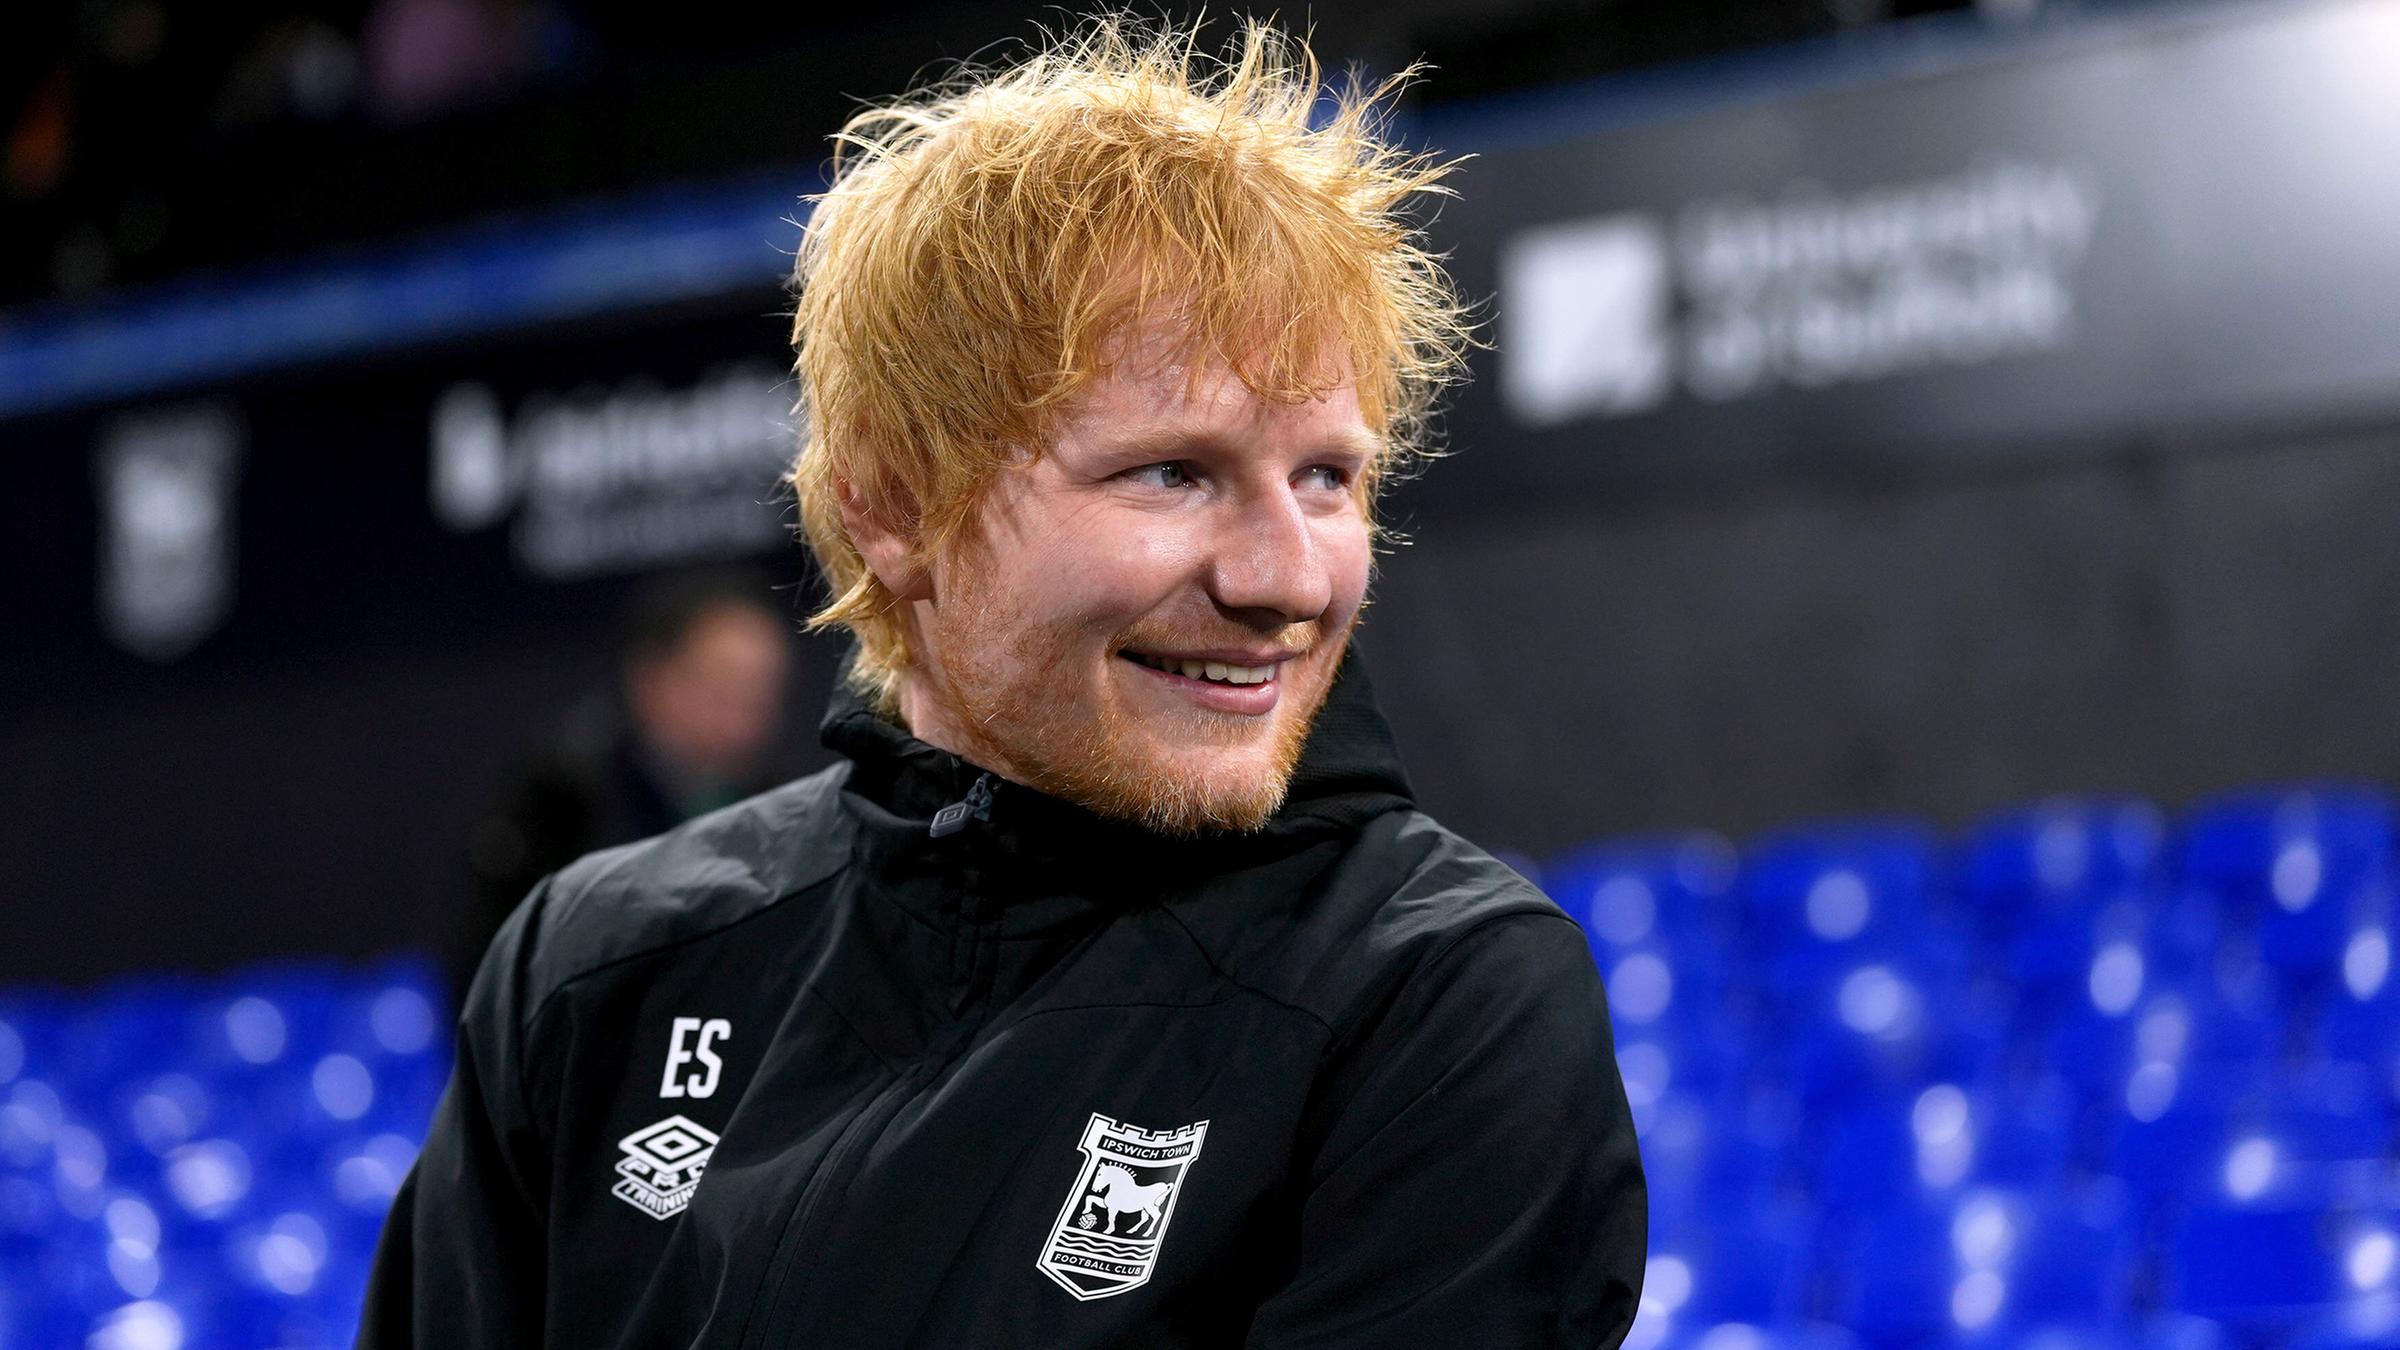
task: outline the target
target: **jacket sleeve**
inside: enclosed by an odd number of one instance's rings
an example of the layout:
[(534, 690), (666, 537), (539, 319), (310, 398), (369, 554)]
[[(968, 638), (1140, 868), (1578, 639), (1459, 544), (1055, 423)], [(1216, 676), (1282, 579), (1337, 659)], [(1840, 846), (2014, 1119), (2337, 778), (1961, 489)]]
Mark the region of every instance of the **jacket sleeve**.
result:
[(1256, 1350), (1375, 1346), (1616, 1347), (1631, 1327), (1646, 1259), (1647, 1195), (1599, 978), (1580, 934), (1562, 915), (1519, 915), (1485, 922), (1432, 959), (1330, 1069), (1325, 1120), (1302, 1200), (1297, 1269), (1260, 1307), (1248, 1342)]
[(465, 999), (457, 1030), (455, 1065), (421, 1150), (384, 1223), (369, 1281), (357, 1344), (363, 1350), (440, 1347), (444, 1350), (522, 1349), (541, 1345), (546, 1275), (547, 1147), (525, 1083), (526, 964), (550, 884), (545, 878), (502, 926), (484, 955)]

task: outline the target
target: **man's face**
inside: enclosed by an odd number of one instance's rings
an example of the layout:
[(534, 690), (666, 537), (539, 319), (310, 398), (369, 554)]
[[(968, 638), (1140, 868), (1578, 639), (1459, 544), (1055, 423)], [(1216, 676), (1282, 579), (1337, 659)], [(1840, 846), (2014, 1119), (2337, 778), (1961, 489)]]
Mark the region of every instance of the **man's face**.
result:
[(1155, 330), (1137, 336), (1132, 356), (1088, 388), (1043, 456), (1003, 471), (954, 547), (931, 565), (932, 598), (913, 602), (922, 661), (903, 684), (903, 713), (918, 736), (1018, 780), (1107, 814), (1175, 833), (1260, 826), (1280, 805), (1310, 725), (1324, 700), (1363, 603), (1372, 552), (1359, 479), (1380, 447), (1349, 387), (1296, 406), (1259, 399), (1219, 365), (1186, 397), (1184, 369), (1164, 359)]
[(735, 780), (750, 772), (779, 730), (790, 657), (787, 639), (779, 623), (761, 610), (739, 603), (723, 603), (702, 611), (673, 650), (634, 665), (628, 676), (629, 701), (644, 738), (681, 773), (707, 779)]

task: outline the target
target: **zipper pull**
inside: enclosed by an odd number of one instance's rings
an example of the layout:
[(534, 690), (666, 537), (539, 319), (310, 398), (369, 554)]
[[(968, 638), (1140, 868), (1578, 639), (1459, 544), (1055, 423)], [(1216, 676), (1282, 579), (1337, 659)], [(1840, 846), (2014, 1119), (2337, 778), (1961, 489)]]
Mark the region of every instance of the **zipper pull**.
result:
[(930, 836), (938, 838), (956, 833), (964, 828), (969, 818), (988, 822), (994, 796), (992, 773), (984, 772), (979, 775), (963, 800), (946, 805), (935, 814), (929, 829)]

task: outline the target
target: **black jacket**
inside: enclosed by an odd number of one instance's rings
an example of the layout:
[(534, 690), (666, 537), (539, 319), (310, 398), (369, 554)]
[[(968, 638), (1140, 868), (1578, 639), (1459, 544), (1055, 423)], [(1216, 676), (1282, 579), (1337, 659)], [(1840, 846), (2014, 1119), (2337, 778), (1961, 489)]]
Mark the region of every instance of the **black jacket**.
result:
[(1259, 834), (1172, 842), (981, 772), (837, 694), (823, 736), (846, 762), (650, 840), (586, 857), (539, 884), (493, 942), (465, 1002), (453, 1081), (384, 1230), (359, 1341), (364, 1347), (573, 1347), (1615, 1346), (1631, 1323), (1645, 1262), (1646, 1194), (1599, 979), (1576, 926), (1524, 879), (1417, 810), (1356, 659), (1338, 677), (1281, 813)]

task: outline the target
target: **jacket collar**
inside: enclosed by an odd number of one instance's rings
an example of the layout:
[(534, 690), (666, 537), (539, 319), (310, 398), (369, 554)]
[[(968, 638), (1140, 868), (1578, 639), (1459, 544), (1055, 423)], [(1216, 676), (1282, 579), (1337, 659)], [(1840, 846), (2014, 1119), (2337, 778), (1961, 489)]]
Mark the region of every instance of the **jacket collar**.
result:
[[(1343, 832), (1414, 799), (1387, 722), (1377, 708), (1365, 669), (1354, 647), (1346, 654), (1308, 738), (1284, 805), (1264, 827), (1252, 834), (1217, 833), (1194, 840), (1177, 840), (1129, 823), (1103, 818), (1075, 804), (991, 774), (989, 810), (952, 837), (975, 851), (1050, 865), (1081, 860), (1118, 862), (1202, 853), (1214, 859), (1283, 853), (1317, 838)], [(966, 800), (985, 768), (915, 737), (839, 682), (821, 725), (821, 741), (852, 764), (844, 791), (874, 833), (936, 845), (947, 842), (930, 831), (943, 807)]]

